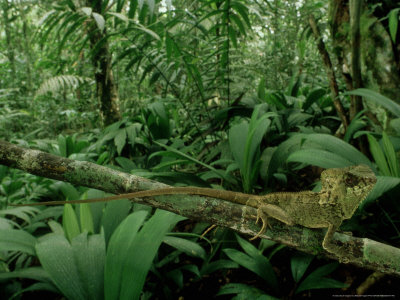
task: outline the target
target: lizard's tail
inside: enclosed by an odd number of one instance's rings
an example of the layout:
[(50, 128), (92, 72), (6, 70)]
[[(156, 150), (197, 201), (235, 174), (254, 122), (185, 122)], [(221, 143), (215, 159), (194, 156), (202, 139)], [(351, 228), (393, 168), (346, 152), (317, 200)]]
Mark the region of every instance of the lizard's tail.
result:
[(236, 192), (221, 190), (217, 190), (209, 188), (187, 187), (168, 187), (170, 188), (165, 188), (135, 192), (100, 198), (88, 199), (72, 201), (56, 201), (42, 202), (26, 204), (9, 204), (12, 206), (28, 206), (51, 205), (56, 205), (80, 203), (87, 203), (104, 202), (123, 199), (131, 199), (136, 198), (158, 196), (163, 195), (184, 194), (206, 196), (220, 199), (235, 203), (256, 207), (257, 202), (249, 200), (256, 200), (254, 195), (252, 195)]

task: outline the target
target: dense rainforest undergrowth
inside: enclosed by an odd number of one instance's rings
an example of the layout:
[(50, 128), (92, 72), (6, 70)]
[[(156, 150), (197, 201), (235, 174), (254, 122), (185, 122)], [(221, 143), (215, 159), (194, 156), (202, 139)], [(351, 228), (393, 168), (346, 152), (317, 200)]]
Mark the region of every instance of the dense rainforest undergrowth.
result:
[[(321, 190), (320, 174), (325, 169), (364, 164), (370, 166), (378, 182), (351, 219), (344, 222), (340, 229), (345, 234), (374, 241), (391, 246), (397, 258), (400, 245), (400, 97), (400, 2), (393, 0), (338, 0), (322, 1), (300, 0), (117, 0), (1, 1), (0, 30), (0, 139), (23, 148), (38, 150), (78, 162), (89, 162), (106, 167), (117, 174), (137, 175), (139, 182), (180, 186), (206, 187), (255, 194), (288, 191)], [(50, 206), (9, 206), (15, 204), (104, 197), (117, 190), (102, 184), (101, 174), (79, 173), (81, 180), (66, 178), (59, 180), (37, 169), (33, 154), (24, 155), (22, 163), (8, 163), (0, 143), (0, 294), (2, 299), (221, 299), (283, 299), (348, 295), (400, 295), (400, 261), (379, 261), (363, 268), (328, 255), (321, 247), (308, 251), (272, 234), (279, 221), (272, 221), (266, 233), (274, 238), (251, 240), (238, 227), (236, 231), (208, 223), (202, 206), (191, 219), (154, 207), (125, 200), (102, 203)], [(54, 171), (63, 171), (66, 165), (47, 162)], [(225, 224), (224, 212), (212, 211), (220, 216), (220, 224)], [(190, 206), (190, 197), (182, 201), (182, 207)], [(300, 232), (301, 239), (307, 243), (308, 234)], [(297, 230), (286, 226), (289, 236)], [(309, 230), (321, 235), (325, 229)]]

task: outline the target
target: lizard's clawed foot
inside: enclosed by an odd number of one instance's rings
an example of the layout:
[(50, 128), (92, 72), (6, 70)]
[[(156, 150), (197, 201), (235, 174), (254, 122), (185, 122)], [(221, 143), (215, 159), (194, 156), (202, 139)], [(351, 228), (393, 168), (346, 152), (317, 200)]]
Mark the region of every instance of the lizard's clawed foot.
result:
[(267, 226), (271, 228), (270, 224), (268, 222), (268, 216), (259, 209), (257, 210), (257, 214), (256, 225), (261, 219), (262, 223), (262, 226), (260, 230), (254, 237), (250, 238), (250, 240), (254, 240), (261, 236), (266, 230)]

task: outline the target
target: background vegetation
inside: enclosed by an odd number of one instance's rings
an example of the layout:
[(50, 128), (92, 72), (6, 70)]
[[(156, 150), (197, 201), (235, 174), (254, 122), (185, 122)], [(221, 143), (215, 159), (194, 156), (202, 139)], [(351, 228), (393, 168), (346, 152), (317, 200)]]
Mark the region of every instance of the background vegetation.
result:
[[(210, 187), (257, 194), (278, 191), (318, 190), (318, 176), (323, 169), (364, 163), (370, 165), (378, 177), (377, 186), (350, 221), (342, 229), (399, 247), (400, 238), (400, 208), (398, 200), (400, 177), (399, 153), (400, 145), (400, 63), (399, 2), (392, 0), (283, 1), (279, 0), (154, 0), (108, 1), (104, 0), (18, 1), (1, 0), (0, 79), (0, 138), (17, 144), (77, 160), (84, 160), (173, 185)], [(88, 299), (175, 299), (181, 296), (191, 299), (209, 297), (248, 299), (363, 293), (361, 285), (371, 272), (315, 258), (266, 240), (251, 243), (230, 231), (220, 227), (200, 237), (210, 224), (193, 223), (173, 214), (124, 201), (104, 204), (41, 208), (22, 207), (10, 208), (7, 203), (24, 203), (40, 201), (100, 197), (103, 192), (35, 176), (0, 165), (0, 294), (10, 298), (41, 296), (49, 298)], [(393, 294), (399, 279), (389, 278), (367, 293)]]

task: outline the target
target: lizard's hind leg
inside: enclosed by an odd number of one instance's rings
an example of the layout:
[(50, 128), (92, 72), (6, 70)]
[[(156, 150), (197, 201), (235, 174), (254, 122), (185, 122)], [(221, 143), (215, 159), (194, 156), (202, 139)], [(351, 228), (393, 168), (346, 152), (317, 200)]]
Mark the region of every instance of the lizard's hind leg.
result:
[(250, 238), (250, 240), (254, 240), (256, 239), (266, 231), (267, 226), (271, 228), (270, 224), (268, 222), (268, 215), (263, 212), (259, 207), (257, 210), (257, 216), (256, 223), (257, 225), (260, 219), (262, 222), (262, 226), (260, 230), (254, 237)]
[(283, 209), (276, 205), (268, 204), (261, 204), (257, 211), (257, 217), (256, 224), (261, 218), (262, 224), (262, 226), (260, 231), (252, 238), (249, 240), (253, 240), (259, 237), (266, 231), (267, 226), (271, 227), (270, 226), (268, 222), (268, 217), (271, 217), (280, 221), (288, 225), (294, 225), (294, 223), (292, 219)]

